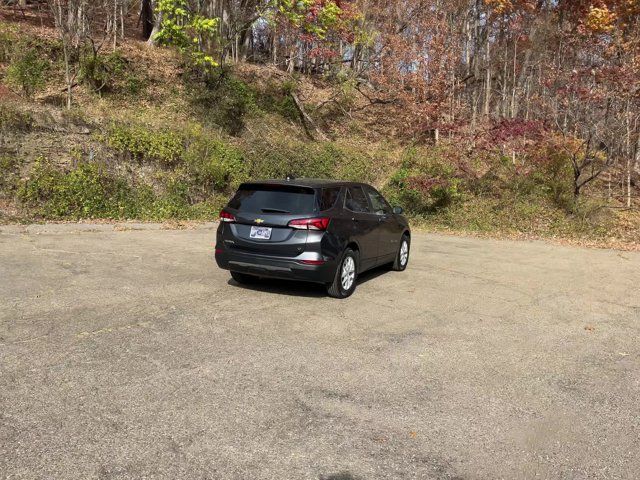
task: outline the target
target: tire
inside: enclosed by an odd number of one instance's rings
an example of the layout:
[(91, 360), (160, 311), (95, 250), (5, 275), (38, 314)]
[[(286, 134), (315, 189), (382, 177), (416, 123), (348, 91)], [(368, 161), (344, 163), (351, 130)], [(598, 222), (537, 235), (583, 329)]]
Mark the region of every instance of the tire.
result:
[(328, 295), (334, 298), (341, 299), (347, 298), (355, 291), (356, 287), (358, 263), (357, 253), (350, 249), (346, 249), (339, 264), (333, 281), (327, 288)]
[(254, 283), (258, 281), (258, 277), (252, 275), (234, 271), (230, 272), (232, 278), (239, 284), (249, 284)]
[[(408, 235), (404, 234), (401, 239), (400, 246), (392, 267), (393, 271), (404, 271), (408, 265), (410, 250), (410, 239)], [(406, 251), (403, 250), (406, 244)]]

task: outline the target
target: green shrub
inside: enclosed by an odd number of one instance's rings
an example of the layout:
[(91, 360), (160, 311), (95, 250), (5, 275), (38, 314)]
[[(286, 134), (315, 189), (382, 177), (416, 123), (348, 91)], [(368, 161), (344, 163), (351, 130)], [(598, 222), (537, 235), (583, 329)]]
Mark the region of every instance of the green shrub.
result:
[(405, 153), (401, 167), (392, 176), (383, 189), (391, 202), (404, 208), (407, 212), (417, 215), (433, 214), (454, 204), (462, 198), (463, 182), (456, 175), (455, 168), (450, 164), (443, 161), (439, 151), (418, 152), (415, 148), (410, 148)]
[(375, 180), (375, 171), (373, 167), (374, 164), (384, 164), (386, 159), (382, 158), (373, 158), (365, 156), (365, 154), (357, 149), (344, 147), (339, 149), (336, 147), (337, 152), (333, 177), (337, 179), (371, 183)]
[(48, 60), (42, 57), (36, 49), (32, 48), (27, 48), (23, 45), (19, 44), (6, 71), (6, 77), (9, 84), (21, 89), (25, 96), (32, 97), (36, 91), (42, 88), (45, 84), (45, 75), (50, 65)]
[(10, 197), (17, 186), (18, 178), (18, 171), (19, 161), (15, 156), (7, 155), (0, 155), (0, 196)]
[(172, 219), (211, 220), (215, 218), (228, 199), (228, 195), (217, 195), (210, 193), (208, 197), (203, 199), (195, 199), (192, 194), (192, 186), (190, 180), (184, 171), (165, 172), (162, 176), (163, 191), (155, 195), (149, 186), (137, 187), (135, 199), (139, 218), (158, 221)]
[(570, 212), (574, 201), (573, 184), (573, 173), (571, 159), (569, 153), (561, 148), (557, 148), (550, 146), (545, 151), (545, 160), (536, 171), (536, 177), (554, 204)]
[(137, 96), (146, 88), (146, 79), (133, 69), (135, 64), (128, 61), (121, 52), (115, 51), (105, 55), (99, 53), (90, 48), (85, 48), (79, 58), (79, 81), (87, 85), (94, 93), (123, 93), (128, 95)]
[(165, 167), (177, 164), (185, 152), (185, 138), (181, 132), (167, 129), (154, 130), (142, 125), (129, 125), (114, 123), (109, 127), (106, 137), (107, 144), (119, 152), (139, 161), (154, 161)]
[(99, 165), (92, 163), (82, 163), (67, 172), (57, 169), (44, 158), (40, 158), (35, 164), (28, 178), (23, 182), (18, 191), (18, 199), (27, 207), (34, 209), (38, 215), (48, 218), (71, 218), (75, 219), (86, 218), (131, 218), (137, 215), (136, 203), (131, 201), (132, 190), (125, 181), (108, 174)]
[(322, 144), (292, 140), (288, 142), (283, 140), (275, 139), (271, 141), (260, 138), (251, 142), (250, 148), (245, 149), (245, 155), (247, 159), (249, 175), (253, 178), (283, 178), (287, 176), (314, 178), (329, 178), (333, 177), (337, 160), (339, 156), (337, 149), (333, 144), (329, 143)]
[(119, 51), (115, 51), (107, 55), (103, 55), (91, 48), (87, 47), (80, 56), (79, 61), (79, 81), (86, 84), (96, 93), (113, 89), (114, 84), (126, 69), (126, 61)]
[(135, 73), (130, 73), (125, 76), (124, 85), (124, 89), (126, 93), (132, 96), (138, 96), (144, 91), (147, 86), (147, 82), (145, 78), (142, 77)]
[(293, 80), (289, 80), (279, 83), (272, 82), (258, 89), (234, 76), (230, 69), (220, 68), (217, 73), (203, 82), (198, 79), (188, 75), (185, 79), (191, 95), (191, 102), (195, 110), (206, 122), (220, 126), (228, 133), (235, 136), (239, 135), (245, 130), (245, 116), (251, 113), (271, 113), (279, 115), (288, 120), (296, 123), (300, 121), (300, 115), (291, 94), (295, 91), (297, 83)]
[(41, 207), (54, 196), (56, 188), (60, 182), (63, 173), (54, 168), (46, 158), (40, 156), (36, 161), (31, 170), (28, 177), (22, 184), (19, 189), (18, 194), (19, 199), (26, 205), (32, 207)]
[(420, 213), (423, 208), (421, 194), (416, 189), (410, 188), (408, 181), (410, 177), (410, 171), (405, 166), (396, 171), (383, 188), (383, 192), (391, 204), (401, 206), (407, 213)]
[[(94, 218), (163, 220), (168, 219), (210, 219), (215, 217), (215, 209), (191, 202), (188, 185), (179, 174), (167, 175), (165, 191), (162, 195), (157, 195), (149, 185), (140, 184), (133, 187), (124, 179), (109, 173), (101, 165), (94, 163), (81, 163), (69, 170), (62, 170), (54, 166), (44, 158), (40, 158), (34, 165), (27, 179), (22, 182), (17, 193), (17, 198), (26, 209), (38, 217), (48, 219), (73, 219)], [(210, 206), (215, 203), (210, 200), (204, 204)]]
[(188, 183), (179, 173), (165, 175), (165, 191), (163, 195), (155, 200), (152, 214), (156, 219), (175, 218), (188, 218), (188, 213), (190, 206), (189, 188)]
[[(367, 182), (372, 182), (375, 178), (375, 170), (371, 167), (375, 160), (358, 149), (348, 146), (342, 146), (333, 142), (325, 142), (321, 143), (281, 138), (254, 138), (244, 149), (248, 175), (252, 178), (284, 178), (288, 176), (293, 176), (299, 178), (328, 178)], [(379, 163), (384, 159), (377, 159)]]
[(198, 83), (187, 80), (191, 92), (191, 101), (194, 108), (207, 123), (212, 123), (221, 127), (228, 133), (232, 135), (239, 135), (245, 128), (244, 116), (256, 109), (255, 92), (247, 84), (236, 78), (224, 69), (218, 75), (204, 83)]
[(198, 190), (202, 197), (205, 197), (215, 190), (221, 191), (236, 187), (241, 182), (247, 179), (248, 175), (242, 154), (239, 150), (224, 142), (206, 135), (201, 130), (197, 129), (190, 132), (188, 143), (183, 159), (185, 168), (192, 190)]
[(192, 199), (206, 199), (215, 191), (227, 191), (235, 187), (248, 176), (248, 171), (241, 151), (196, 125), (182, 130), (154, 130), (142, 125), (112, 124), (105, 137), (107, 144), (122, 154), (141, 161), (157, 162), (162, 167), (173, 170), (183, 176), (183, 180), (188, 187), (188, 192)]
[(296, 122), (300, 122), (300, 115), (293, 99), (292, 94), (295, 90), (297, 83), (293, 80), (287, 80), (280, 84), (270, 82), (262, 89), (254, 94), (257, 107), (262, 111), (266, 113), (272, 113), (277, 114), (290, 121)]
[(312, 178), (329, 178), (333, 177), (337, 163), (342, 155), (342, 152), (333, 143), (327, 142), (320, 145), (310, 143), (300, 153), (300, 157), (298, 161), (303, 165), (304, 170), (300, 176)]
[(0, 63), (7, 63), (10, 61), (12, 54), (14, 50), (13, 45), (18, 41), (19, 37), (17, 29), (14, 27), (1, 22), (0, 23)]
[(300, 114), (293, 98), (291, 95), (285, 95), (280, 101), (275, 103), (275, 112), (283, 117), (288, 120), (296, 122), (300, 122)]

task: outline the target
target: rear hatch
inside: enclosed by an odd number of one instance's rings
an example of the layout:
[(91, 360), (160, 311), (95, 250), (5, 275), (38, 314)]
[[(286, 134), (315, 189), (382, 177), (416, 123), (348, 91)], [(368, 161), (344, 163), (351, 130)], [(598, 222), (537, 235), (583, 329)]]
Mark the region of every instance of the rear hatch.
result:
[(242, 185), (224, 210), (234, 216), (236, 221), (228, 223), (224, 226), (223, 239), (228, 248), (251, 253), (288, 257), (295, 257), (304, 252), (307, 240), (308, 230), (288, 227), (290, 221), (313, 216), (317, 209), (316, 194), (313, 188), (289, 185), (249, 183)]

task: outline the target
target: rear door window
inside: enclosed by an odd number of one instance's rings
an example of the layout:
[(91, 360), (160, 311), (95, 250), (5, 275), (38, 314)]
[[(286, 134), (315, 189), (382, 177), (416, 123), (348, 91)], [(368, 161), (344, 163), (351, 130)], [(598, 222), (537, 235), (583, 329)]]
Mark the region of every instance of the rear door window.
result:
[(390, 206), (381, 194), (374, 189), (370, 187), (366, 187), (366, 191), (369, 198), (371, 202), (373, 208), (373, 212), (379, 215), (389, 214), (393, 211)]
[(370, 213), (370, 208), (366, 197), (362, 188), (358, 186), (348, 187), (347, 194), (345, 200), (345, 207), (350, 210), (354, 212), (361, 213)]
[(337, 201), (341, 191), (341, 187), (329, 187), (324, 189), (323, 187), (320, 200), (320, 211), (324, 211), (329, 210), (334, 207)]
[(303, 187), (283, 185), (257, 184), (245, 184), (240, 186), (239, 190), (229, 203), (229, 207), (245, 213), (304, 214), (313, 213), (315, 209), (315, 193), (313, 189)]

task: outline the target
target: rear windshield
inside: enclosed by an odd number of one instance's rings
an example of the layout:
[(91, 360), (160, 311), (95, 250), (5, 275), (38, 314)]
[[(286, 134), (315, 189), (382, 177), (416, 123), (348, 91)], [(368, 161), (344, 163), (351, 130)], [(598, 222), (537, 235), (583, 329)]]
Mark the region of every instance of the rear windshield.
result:
[(315, 193), (313, 189), (302, 187), (282, 185), (267, 185), (245, 184), (240, 186), (239, 190), (229, 203), (229, 207), (237, 210), (241, 212), (254, 213), (263, 213), (302, 214), (313, 213), (315, 209)]

